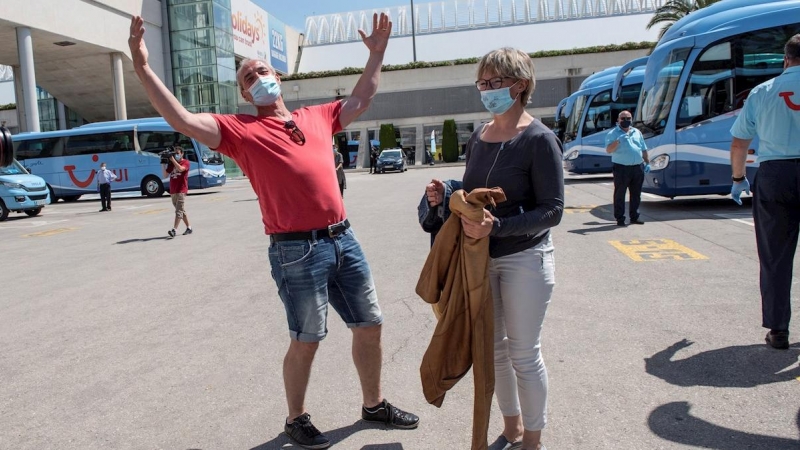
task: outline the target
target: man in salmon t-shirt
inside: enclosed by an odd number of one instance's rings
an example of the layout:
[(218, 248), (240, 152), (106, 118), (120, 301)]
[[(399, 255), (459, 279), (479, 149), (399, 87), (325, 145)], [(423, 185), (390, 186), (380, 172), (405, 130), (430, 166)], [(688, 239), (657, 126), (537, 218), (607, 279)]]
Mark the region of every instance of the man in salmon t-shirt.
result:
[(367, 109), (377, 90), (382, 62), (392, 25), (387, 16), (382, 13), (373, 17), (373, 30), (370, 36), (358, 30), (369, 52), (368, 61), (349, 98), (290, 112), (281, 98), (279, 76), (264, 60), (244, 60), (237, 73), (237, 81), (244, 99), (256, 106), (257, 115), (225, 115), (188, 112), (158, 78), (147, 63), (148, 51), (142, 38), (144, 33), (143, 19), (136, 15), (132, 20), (129, 42), (135, 70), (155, 108), (174, 129), (234, 159), (247, 174), (259, 201), (266, 234), (270, 235), (269, 259), (280, 296), (287, 313), (290, 343), (282, 366), (289, 413), (284, 424), (285, 433), (305, 448), (327, 448), (331, 443), (311, 422), (304, 404), (311, 366), (319, 343), (325, 336), (328, 303), (334, 308), (353, 332), (353, 358), (359, 375), (363, 399), (362, 418), (367, 421), (381, 422), (393, 427), (409, 429), (418, 427), (419, 418), (389, 404), (382, 396), (380, 382), (382, 355), (380, 340), (383, 320), (369, 266), (347, 219), (334, 168), (330, 163), (330, 137), (343, 129)]

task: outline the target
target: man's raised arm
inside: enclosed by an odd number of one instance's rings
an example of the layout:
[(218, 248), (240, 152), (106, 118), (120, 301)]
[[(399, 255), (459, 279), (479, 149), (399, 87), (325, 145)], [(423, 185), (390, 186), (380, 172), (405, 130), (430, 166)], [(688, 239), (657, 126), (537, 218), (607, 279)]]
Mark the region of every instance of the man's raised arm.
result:
[(214, 118), (209, 113), (195, 114), (187, 111), (161, 81), (148, 64), (148, 52), (143, 37), (145, 31), (142, 16), (134, 16), (131, 21), (129, 41), (129, 45), (135, 71), (145, 89), (150, 102), (158, 112), (175, 130), (195, 139), (213, 149), (218, 147), (221, 142), (221, 132)]
[(363, 41), (369, 50), (369, 57), (363, 72), (355, 86), (350, 97), (346, 98), (343, 102), (339, 119), (341, 127), (345, 128), (368, 108), (377, 90), (380, 79), (380, 73), (384, 55), (392, 29), (392, 23), (385, 14), (381, 13), (379, 18), (377, 14), (373, 14), (373, 32), (368, 38), (363, 30), (358, 30)]

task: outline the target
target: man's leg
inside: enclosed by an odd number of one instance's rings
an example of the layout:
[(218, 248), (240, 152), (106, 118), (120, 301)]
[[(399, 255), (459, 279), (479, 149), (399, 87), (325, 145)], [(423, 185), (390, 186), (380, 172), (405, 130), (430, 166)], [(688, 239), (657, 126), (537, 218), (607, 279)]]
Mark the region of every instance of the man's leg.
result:
[(641, 201), (641, 196), (644, 179), (644, 173), (643, 168), (639, 165), (635, 166), (631, 166), (628, 170), (631, 172), (629, 189), (630, 195), (629, 215), (632, 222), (639, 220), (639, 209)]
[(353, 328), (352, 357), (359, 375), (364, 406), (371, 407), (378, 405), (383, 400), (380, 383), (382, 362), (381, 325), (376, 326)]
[(795, 162), (769, 161), (761, 164), (754, 182), (753, 213), (760, 267), (760, 284), (762, 299), (762, 326), (771, 330), (788, 330), (791, 314), (790, 297), (794, 256), (798, 240), (798, 228), (800, 224), (800, 194), (798, 190), (799, 170)]
[(613, 202), (614, 218), (619, 223), (624, 223), (625, 219), (625, 196), (626, 188), (624, 168), (621, 164), (614, 164), (612, 169), (614, 185)]
[(288, 410), (288, 422), (306, 412), (304, 403), (306, 392), (310, 377), (310, 373), (314, 357), (319, 345), (319, 342), (302, 342), (292, 339), (288, 350), (285, 356), (283, 364), (283, 374)]

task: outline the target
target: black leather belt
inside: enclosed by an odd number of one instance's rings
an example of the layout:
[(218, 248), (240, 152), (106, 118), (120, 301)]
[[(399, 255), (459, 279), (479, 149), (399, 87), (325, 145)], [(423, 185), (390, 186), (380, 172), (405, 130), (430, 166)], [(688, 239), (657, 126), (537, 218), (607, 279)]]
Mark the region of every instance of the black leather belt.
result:
[(295, 232), (279, 233), (270, 235), (270, 239), (271, 243), (284, 241), (301, 240), (313, 240), (322, 237), (329, 237), (333, 238), (338, 236), (348, 229), (350, 226), (349, 220), (345, 219), (344, 221), (330, 225), (326, 229), (322, 229), (300, 232)]

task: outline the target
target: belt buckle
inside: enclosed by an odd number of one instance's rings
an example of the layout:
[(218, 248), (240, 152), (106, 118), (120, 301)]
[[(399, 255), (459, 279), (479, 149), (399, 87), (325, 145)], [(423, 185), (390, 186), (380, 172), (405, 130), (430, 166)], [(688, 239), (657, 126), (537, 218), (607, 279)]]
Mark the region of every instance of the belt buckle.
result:
[(342, 233), (345, 229), (344, 224), (340, 222), (340, 223), (333, 224), (328, 226), (327, 228), (328, 230), (328, 234), (330, 238), (334, 238)]

